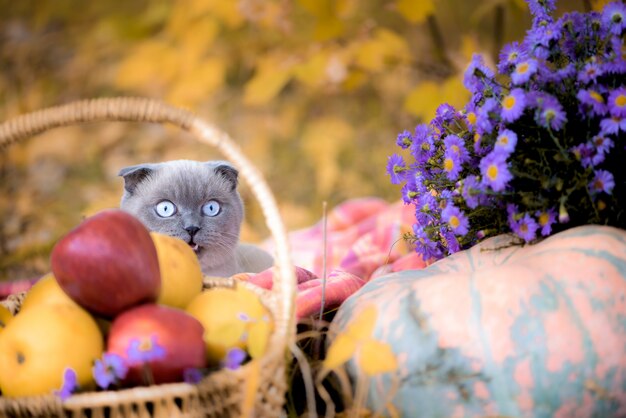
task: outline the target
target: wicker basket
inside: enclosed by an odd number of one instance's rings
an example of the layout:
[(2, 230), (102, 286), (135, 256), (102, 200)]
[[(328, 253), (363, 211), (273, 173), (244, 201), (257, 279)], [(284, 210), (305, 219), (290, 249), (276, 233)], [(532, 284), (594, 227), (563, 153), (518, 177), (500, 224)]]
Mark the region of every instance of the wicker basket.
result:
[[(54, 395), (18, 398), (0, 397), (0, 417), (103, 417), (194, 417), (249, 416), (274, 418), (281, 416), (287, 387), (287, 376), (286, 372), (288, 348), (295, 336), (295, 324), (293, 310), (295, 295), (295, 278), (285, 231), (274, 197), (263, 178), (228, 135), (189, 112), (155, 100), (140, 98), (109, 98), (80, 101), (19, 116), (0, 125), (0, 150), (13, 143), (55, 127), (98, 121), (126, 121), (160, 123), (170, 123), (189, 132), (198, 140), (216, 147), (237, 167), (261, 206), (267, 225), (275, 242), (275, 266), (277, 279), (272, 291), (262, 294), (262, 301), (273, 314), (275, 329), (269, 340), (267, 353), (261, 358), (250, 362), (235, 371), (226, 369), (212, 373), (195, 385), (184, 383), (167, 384), (113, 391), (90, 392), (75, 394), (63, 402)], [(4, 302), (12, 310), (20, 309), (21, 295), (14, 295)], [(226, 279), (222, 281), (204, 283), (210, 286), (228, 286), (233, 283)]]

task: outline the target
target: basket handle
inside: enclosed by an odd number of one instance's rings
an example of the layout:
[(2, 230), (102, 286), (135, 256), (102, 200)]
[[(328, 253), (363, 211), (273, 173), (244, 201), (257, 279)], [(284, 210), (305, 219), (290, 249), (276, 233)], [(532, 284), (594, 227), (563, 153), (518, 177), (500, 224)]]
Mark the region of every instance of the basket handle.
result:
[(272, 294), (279, 307), (275, 321), (275, 331), (285, 338), (290, 339), (295, 331), (294, 306), (296, 281), (293, 264), (291, 260), (286, 231), (274, 197), (262, 175), (242, 152), (240, 148), (227, 134), (188, 111), (154, 99), (127, 97), (103, 98), (78, 101), (63, 105), (47, 108), (19, 116), (0, 124), (0, 150), (14, 143), (53, 128), (89, 122), (106, 121), (130, 121), (135, 122), (170, 123), (189, 132), (198, 140), (215, 147), (236, 165), (260, 205), (268, 228), (275, 242), (275, 261), (276, 273)]

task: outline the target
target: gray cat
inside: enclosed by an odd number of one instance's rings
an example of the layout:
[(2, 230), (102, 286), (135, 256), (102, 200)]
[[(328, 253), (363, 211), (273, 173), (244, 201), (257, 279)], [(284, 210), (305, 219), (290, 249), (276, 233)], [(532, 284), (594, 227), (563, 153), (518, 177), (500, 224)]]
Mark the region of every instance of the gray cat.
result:
[(240, 228), (244, 215), (243, 203), (237, 190), (238, 180), (238, 172), (230, 163), (223, 161), (200, 162), (185, 160), (142, 164), (123, 168), (118, 174), (124, 178), (124, 192), (121, 202), (121, 208), (135, 216), (150, 230), (179, 238), (187, 242), (196, 252), (204, 274), (210, 276), (228, 277), (239, 272), (259, 272), (272, 266), (273, 260), (269, 254), (255, 246), (239, 243)]

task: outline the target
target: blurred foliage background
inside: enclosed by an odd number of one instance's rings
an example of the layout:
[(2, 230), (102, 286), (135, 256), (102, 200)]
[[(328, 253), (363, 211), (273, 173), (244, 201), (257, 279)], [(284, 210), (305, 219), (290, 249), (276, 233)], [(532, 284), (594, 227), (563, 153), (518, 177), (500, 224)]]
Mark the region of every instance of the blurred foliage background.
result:
[[(493, 63), (502, 44), (521, 38), (531, 22), (524, 0), (119, 0), (97, 1), (61, 0), (0, 0), (0, 119), (79, 99), (123, 95), (154, 97), (190, 109), (232, 135), (267, 178), (274, 191), (289, 230), (308, 226), (320, 219), (323, 200), (332, 207), (345, 199), (373, 195), (392, 201), (399, 199), (399, 190), (389, 184), (385, 171), (387, 157), (396, 150), (396, 134), (432, 117), (437, 106), (444, 101), (461, 107), (468, 97), (461, 83), (462, 73), (473, 52), (483, 53)], [(89, 214), (117, 205), (123, 188), (118, 169), (136, 163), (184, 158), (199, 160), (222, 158), (216, 151), (195, 142), (188, 134), (163, 126), (106, 123), (52, 130), (0, 152), (0, 279), (33, 277), (48, 270), (48, 254), (55, 241)], [(261, 213), (244, 185), (242, 193), (248, 209), (242, 238), (252, 242), (267, 237)], [(602, 1), (560, 0), (559, 12), (600, 7)]]

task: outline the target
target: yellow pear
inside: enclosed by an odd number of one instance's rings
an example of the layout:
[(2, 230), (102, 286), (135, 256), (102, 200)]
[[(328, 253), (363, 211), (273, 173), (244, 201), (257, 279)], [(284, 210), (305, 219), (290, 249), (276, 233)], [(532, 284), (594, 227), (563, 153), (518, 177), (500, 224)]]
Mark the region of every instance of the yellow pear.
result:
[(75, 370), (78, 385), (82, 387), (93, 387), (92, 363), (102, 355), (104, 343), (102, 335), (95, 321), (89, 313), (76, 305), (66, 303), (35, 305), (17, 315), (0, 334), (0, 388), (3, 396), (14, 397), (49, 394), (62, 387), (64, 374), (67, 367)]
[(200, 321), (204, 328), (204, 339), (207, 350), (207, 356), (211, 364), (215, 364), (223, 360), (228, 350), (235, 347), (247, 350), (253, 358), (262, 355), (265, 350), (268, 339), (273, 327), (268, 310), (263, 306), (258, 295), (243, 286), (238, 286), (233, 289), (229, 288), (214, 288), (206, 290), (191, 301), (186, 311)]
[(157, 303), (181, 309), (185, 309), (191, 300), (202, 292), (203, 282), (203, 278), (201, 268), (196, 255), (192, 248), (184, 241), (170, 236), (154, 232), (150, 232), (157, 251), (161, 280), (161, 290), (158, 298)]
[(28, 291), (24, 300), (21, 305), (20, 311), (23, 311), (32, 307), (47, 304), (68, 303), (73, 305), (77, 305), (62, 289), (52, 273), (48, 273), (36, 282)]
[(0, 334), (3, 330), (13, 318), (13, 316), (9, 310), (9, 309), (2, 305), (0, 305)]

